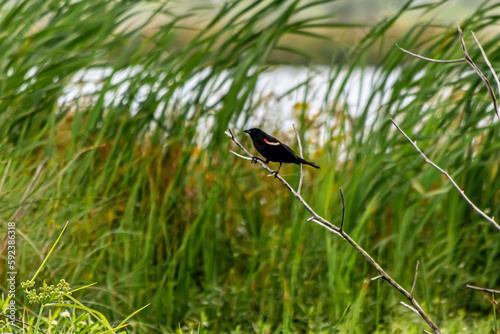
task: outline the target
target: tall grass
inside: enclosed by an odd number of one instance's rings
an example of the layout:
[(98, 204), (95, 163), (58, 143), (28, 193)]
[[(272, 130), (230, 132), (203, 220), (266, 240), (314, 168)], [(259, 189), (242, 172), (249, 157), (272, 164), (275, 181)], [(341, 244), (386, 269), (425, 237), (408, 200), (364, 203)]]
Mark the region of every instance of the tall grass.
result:
[[(2, 225), (14, 218), (23, 238), (18, 245), (19, 276), (29, 279), (65, 221), (70, 222), (62, 244), (39, 275), (49, 283), (64, 278), (74, 287), (99, 282), (76, 297), (117, 322), (145, 304), (152, 304), (136, 316), (136, 332), (239, 332), (417, 332), (426, 326), (418, 317), (399, 305), (400, 295), (383, 281), (369, 282), (377, 274), (349, 245), (310, 222), (304, 209), (280, 186), (252, 165), (232, 156), (224, 130), (255, 126), (254, 113), (263, 101), (255, 92), (259, 77), (292, 55), (315, 65), (315, 57), (299, 47), (284, 46), (280, 41), (286, 36), (298, 35), (319, 38), (316, 28), (356, 29), (352, 26), (306, 14), (328, 1), (268, 1), (223, 2), (185, 45), (178, 42), (192, 20), (201, 20), (202, 8), (179, 17), (167, 4), (138, 1), (45, 1), (21, 0), (0, 6), (0, 138), (0, 195)], [(320, 171), (308, 171), (302, 193), (318, 212), (334, 221), (342, 213), (337, 188), (342, 185), (346, 198), (346, 230), (404, 286), (411, 287), (416, 260), (421, 260), (416, 294), (422, 305), (447, 333), (464, 329), (483, 333), (494, 328), (490, 304), (478, 293), (464, 289), (467, 283), (494, 288), (500, 286), (498, 231), (474, 212), (448, 182), (422, 159), (388, 121), (392, 116), (435, 163), (449, 171), (471, 200), (491, 216), (499, 217), (499, 128), (485, 86), (467, 64), (432, 64), (408, 57), (386, 41), (386, 33), (403, 14), (418, 9), (410, 0), (391, 16), (372, 27), (351, 51), (332, 55), (329, 98), (315, 119), (307, 108), (309, 100), (301, 98), (296, 120), (307, 157), (321, 165)], [(400, 37), (397, 44), (432, 58), (451, 59), (462, 57), (455, 27), (438, 27), (431, 22), (417, 25)], [(494, 67), (499, 68), (498, 33), (486, 33), (498, 23), (497, 4), (485, 2), (460, 25), (464, 31), (475, 31)], [(99, 67), (110, 71), (94, 92), (63, 103), (60, 99), (77, 74)], [(373, 61), (375, 72), (368, 101), (354, 109), (343, 98), (351, 88), (347, 83), (357, 70), (365, 71)], [(470, 56), (478, 61), (482, 57), (466, 33)], [(298, 179), (295, 168), (286, 166), (283, 171), (292, 182)], [(440, 11), (440, 6), (417, 7), (421, 10)], [(313, 139), (321, 131), (327, 135), (324, 142)], [(150, 22), (162, 23), (151, 33)], [(367, 59), (377, 51), (379, 60)]]

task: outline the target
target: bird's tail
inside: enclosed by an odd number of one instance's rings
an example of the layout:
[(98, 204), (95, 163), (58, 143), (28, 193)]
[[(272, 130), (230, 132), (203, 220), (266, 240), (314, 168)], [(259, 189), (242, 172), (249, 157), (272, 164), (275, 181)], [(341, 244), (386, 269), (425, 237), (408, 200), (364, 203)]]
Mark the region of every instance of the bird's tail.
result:
[(301, 158), (299, 158), (299, 162), (302, 164), (306, 164), (318, 169), (320, 168), (319, 166), (312, 162), (307, 161)]

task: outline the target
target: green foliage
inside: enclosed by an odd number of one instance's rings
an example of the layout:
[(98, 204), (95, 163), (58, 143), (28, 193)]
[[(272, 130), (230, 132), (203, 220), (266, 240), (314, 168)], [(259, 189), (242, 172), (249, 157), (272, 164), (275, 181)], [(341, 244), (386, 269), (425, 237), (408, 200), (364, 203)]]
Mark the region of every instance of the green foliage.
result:
[[(20, 283), (30, 304), (38, 304), (40, 307), (36, 317), (27, 306), (19, 313), (23, 316), (17, 317), (15, 303), (12, 307), (10, 294), (4, 301), (3, 295), (1, 300), (0, 316), (7, 320), (0, 320), (0, 330), (4, 333), (30, 333), (37, 334), (40, 332), (45, 333), (43, 329), (45, 329), (49, 332), (62, 333), (126, 333), (120, 330), (126, 326), (125, 322), (131, 317), (146, 307), (144, 307), (130, 315), (115, 328), (112, 328), (109, 322), (103, 314), (98, 311), (87, 307), (71, 296), (74, 291), (85, 289), (84, 287), (71, 291), (68, 283), (63, 279), (56, 285), (47, 285), (45, 281), (38, 291), (36, 289), (32, 289), (35, 284), (35, 278), (44, 266), (54, 250), (65, 230), (67, 226), (67, 223), (37, 271), (31, 280)], [(55, 309), (45, 317), (44, 311), (48, 309)], [(72, 315), (67, 309), (73, 309)], [(70, 302), (64, 300), (69, 298)]]
[(28, 301), (31, 303), (42, 305), (55, 301), (62, 303), (64, 298), (64, 294), (67, 293), (71, 294), (69, 284), (62, 278), (56, 286), (52, 285), (46, 285), (45, 280), (40, 288), (38, 294), (36, 289), (31, 289), (35, 285), (35, 281), (30, 281), (22, 282), (21, 285), (26, 293)]
[[(85, 290), (84, 301), (92, 310), (64, 292), (74, 312), (62, 320), (62, 306), (51, 316), (39, 316), (41, 329), (57, 322), (52, 332), (116, 331), (115, 323), (143, 305), (152, 304), (137, 315), (129, 332), (271, 332), (412, 333), (427, 327), (421, 319), (399, 305), (400, 295), (384, 282), (368, 280), (377, 274), (347, 243), (307, 220), (307, 212), (286, 190), (255, 166), (232, 155), (224, 132), (228, 127), (250, 147), (239, 129), (254, 126), (256, 110), (270, 98), (257, 95), (256, 84), (261, 75), (293, 59), (315, 66), (315, 57), (297, 45), (282, 45), (282, 39), (296, 36), (321, 37), (321, 29), (366, 29), (365, 37), (346, 51), (333, 54), (328, 73), (328, 94), (317, 117), (307, 109), (312, 97), (304, 97), (301, 84), (281, 98), (300, 96), (295, 120), (303, 138), (305, 155), (322, 166), (319, 171), (307, 170), (302, 194), (318, 213), (338, 223), (341, 211), (338, 187), (344, 188), (346, 199), (346, 231), (405, 287), (411, 287), (416, 260), (421, 264), (415, 293), (421, 305), (446, 332), (487, 332), (498, 326), (490, 303), (479, 293), (464, 289), (467, 283), (494, 288), (500, 286), (498, 231), (473, 211), (442, 175), (432, 169), (389, 123), (392, 116), (430, 158), (453, 176), (468, 196), (491, 216), (500, 217), (499, 130), (485, 86), (467, 64), (434, 64), (410, 58), (385, 40), (389, 30), (411, 10), (440, 11), (441, 6), (424, 7), (408, 2), (370, 29), (308, 15), (311, 8), (320, 8), (325, 1), (222, 1), (201, 29), (190, 28), (192, 20), (203, 21), (204, 8), (178, 16), (167, 3), (151, 1), (103, 1), (21, 0), (0, 4), (0, 212), (18, 223), (18, 274), (27, 281), (64, 221), (70, 221), (63, 241), (39, 273), (47, 283), (66, 279), (73, 287), (99, 282)], [(455, 28), (419, 23), (399, 38), (398, 45), (431, 58), (452, 59), (463, 57)], [(500, 19), (494, 12), (500, 5), (485, 2), (460, 25), (465, 32), (474, 30), (495, 68), (500, 68), (499, 36), (488, 32)], [(109, 72), (91, 92), (64, 103), (59, 100), (78, 73), (98, 68)], [(366, 102), (354, 108), (345, 100), (358, 73), (374, 70), (375, 77), (359, 76), (358, 87), (371, 86)], [(466, 33), (470, 56), (487, 72), (480, 53)], [(298, 183), (297, 166), (283, 166), (283, 174), (293, 185)], [(280, 138), (287, 138), (286, 130), (269, 121), (261, 125)], [(27, 298), (18, 296), (27, 314), (38, 314)], [(48, 289), (44, 291), (55, 298), (64, 290)], [(188, 30), (191, 34), (187, 42), (179, 43)], [(92, 327), (76, 327), (81, 321)], [(276, 111), (265, 111), (266, 118)]]

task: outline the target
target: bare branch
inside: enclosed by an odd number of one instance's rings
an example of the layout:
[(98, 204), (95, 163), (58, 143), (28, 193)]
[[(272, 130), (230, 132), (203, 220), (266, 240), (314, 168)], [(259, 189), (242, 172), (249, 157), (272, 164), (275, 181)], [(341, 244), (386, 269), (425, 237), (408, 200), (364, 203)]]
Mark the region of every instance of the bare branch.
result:
[(343, 232), (343, 228), (345, 216), (345, 207), (344, 196), (342, 188), (339, 188), (342, 202), (342, 217), (340, 227), (341, 234)]
[(231, 130), (231, 129), (228, 128), (227, 132), (226, 130), (225, 133), (226, 135), (230, 137), (230, 138), (234, 140), (235, 138)]
[(402, 51), (407, 54), (420, 59), (431, 62), (438, 63), (456, 63), (465, 61), (465, 58), (456, 59), (452, 60), (439, 60), (425, 57), (411, 52), (407, 50), (402, 48), (396, 44), (397, 47)]
[(414, 297), (414, 292), (417, 280), (418, 271), (419, 265), (419, 260), (417, 260), (416, 266), (414, 279), (413, 284), (411, 290), (411, 296)]
[(400, 304), (414, 312), (418, 314), (420, 313), (413, 307), (401, 301), (400, 300)]
[[(499, 79), (488, 58), (481, 45), (475, 35), (473, 31), (471, 33), (482, 54), (485, 61), (494, 77), (495, 81), (496, 81), (498, 90), (500, 97), (500, 83)], [(500, 117), (498, 109), (498, 105), (495, 104), (494, 106), (497, 114), (497, 118), (498, 116), (500, 120)], [(495, 102), (493, 90), (490, 85), (489, 91), (491, 95)]]
[(247, 157), (239, 154), (231, 150), (230, 151), (230, 152), (239, 157), (243, 159), (250, 160), (254, 160), (250, 157)]
[[(299, 149), (300, 157), (303, 158), (303, 153), (302, 149), (301, 140), (297, 130), (294, 124), (293, 123), (293, 128), (295, 132), (297, 138)], [(300, 177), (299, 184), (298, 188), (297, 193), (300, 194), (302, 186), (303, 180), (303, 166), (304, 165), (300, 164)]]
[(470, 285), (466, 285), (466, 288), (473, 289), (481, 291), (493, 293), (500, 294), (500, 290), (496, 290), (484, 288), (474, 286)]
[[(439, 60), (425, 57), (411, 52), (400, 47), (396, 44), (397, 47), (404, 52), (414, 57), (427, 61), (437, 63), (456, 63), (466, 61), (480, 77), (486, 86), (493, 103), (494, 108), (497, 116), (500, 121), (500, 113), (498, 105), (497, 98), (489, 81), (476, 64), (472, 60), (469, 55), (466, 47), (462, 31), (459, 25), (457, 23), (457, 28), (459, 33), (459, 37), (464, 57), (459, 59), (449, 60)], [(500, 95), (500, 82), (482, 47), (473, 32), (471, 32), (476, 42), (480, 49), (484, 59), (493, 74), (497, 84)]]
[(491, 223), (498, 229), (500, 230), (500, 225), (497, 224), (493, 218), (491, 218), (487, 215), (481, 210), (465, 195), (464, 191), (460, 189), (460, 188), (450, 175), (444, 170), (430, 160), (419, 148), (415, 142), (411, 140), (392, 118), (390, 120), (403, 136), (408, 140), (424, 159), (425, 161), (447, 177), (448, 179), (461, 195), (477, 213), (478, 213)]
[[(472, 60), (469, 55), (466, 48), (464, 40), (463, 33), (459, 25), (457, 23), (457, 28), (459, 32), (459, 35), (462, 48), (465, 58), (465, 59), (474, 70), (479, 76), (485, 84), (492, 99), (494, 106), (495, 112), (500, 121), (500, 114), (498, 109), (498, 105), (496, 97), (491, 85), (486, 77)], [(483, 52), (482, 49), (481, 47), (481, 51)]]
[(231, 138), (233, 142), (245, 152), (250, 158), (250, 160), (253, 155), (250, 154), (250, 153), (244, 146), (240, 144), (234, 136), (231, 130), (229, 129), (224, 133)]
[(343, 235), (338, 231), (330, 226), (325, 224), (319, 220), (314, 217), (312, 217), (308, 219), (308, 221), (312, 221), (332, 232), (336, 234), (344, 239), (345, 239)]
[[(399, 284), (386, 272), (382, 268), (370, 255), (369, 253), (360, 246), (346, 233), (340, 228), (331, 223), (317, 214), (293, 188), (279, 175), (277, 175), (277, 179), (285, 185), (288, 189), (301, 203), (307, 210), (311, 213), (312, 217), (308, 219), (322, 226), (328, 230), (342, 237), (362, 255), (379, 273), (385, 280), (408, 299), (412, 306), (410, 306), (412, 310), (414, 309), (434, 331), (437, 334), (442, 334), (439, 329), (425, 312), (412, 295)], [(238, 146), (250, 157), (252, 156), (238, 141), (229, 129), (226, 133), (237, 146)], [(271, 172), (273, 171), (262, 162), (258, 161), (261, 166)]]

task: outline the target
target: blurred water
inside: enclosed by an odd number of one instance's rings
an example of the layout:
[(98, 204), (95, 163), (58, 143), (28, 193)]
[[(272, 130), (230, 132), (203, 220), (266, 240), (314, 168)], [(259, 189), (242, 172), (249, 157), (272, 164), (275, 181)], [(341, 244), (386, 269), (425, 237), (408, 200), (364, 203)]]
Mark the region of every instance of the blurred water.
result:
[[(359, 115), (366, 109), (368, 114), (367, 124), (373, 120), (378, 109), (387, 102), (400, 72), (399, 69), (390, 74), (384, 84), (384, 89), (380, 89), (380, 81), (386, 76), (372, 67), (355, 69), (348, 77), (345, 85), (340, 92), (342, 83), (348, 74), (346, 70), (337, 71), (325, 66), (319, 66), (311, 69), (289, 66), (280, 66), (261, 74), (257, 82), (254, 101), (258, 101), (248, 124), (243, 124), (243, 119), (238, 120), (236, 127), (259, 126), (264, 123), (269, 127), (288, 131), (292, 129), (292, 124), (297, 122), (296, 116), (303, 103), (307, 105), (307, 117), (316, 118), (319, 123), (326, 124), (333, 113), (326, 112), (333, 108), (345, 110), (355, 117)], [(131, 79), (139, 75), (147, 75), (141, 66), (131, 68), (113, 73), (112, 68), (95, 68), (78, 72), (64, 91), (58, 102), (60, 106), (73, 106), (78, 99), (80, 105), (91, 104), (97, 100), (105, 82), (109, 79), (113, 88), (107, 90), (104, 96), (104, 107), (126, 103), (130, 103), (130, 111), (132, 116), (140, 112), (141, 103), (153, 92), (158, 101), (162, 101), (167, 91), (168, 87), (161, 87), (159, 82), (141, 86), (131, 101), (127, 101), (126, 93)], [(175, 91), (169, 105), (174, 105), (173, 101), (183, 104), (189, 104), (194, 98), (197, 86), (210, 70), (206, 69), (186, 82), (186, 84)], [(228, 73), (222, 73), (212, 87), (217, 89), (204, 92), (206, 99), (206, 105), (217, 109), (217, 104), (222, 96), (228, 91), (232, 81), (226, 79)], [(213, 119), (208, 115), (200, 124), (200, 131), (210, 128)], [(170, 106), (166, 106), (165, 102), (160, 102), (156, 111), (156, 118), (163, 112), (169, 112)], [(324, 139), (325, 132), (321, 130), (320, 137)], [(159, 75), (161, 81), (165, 76)]]

